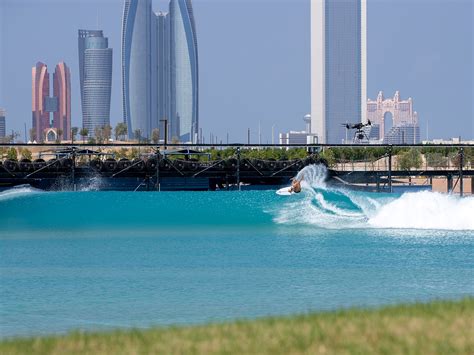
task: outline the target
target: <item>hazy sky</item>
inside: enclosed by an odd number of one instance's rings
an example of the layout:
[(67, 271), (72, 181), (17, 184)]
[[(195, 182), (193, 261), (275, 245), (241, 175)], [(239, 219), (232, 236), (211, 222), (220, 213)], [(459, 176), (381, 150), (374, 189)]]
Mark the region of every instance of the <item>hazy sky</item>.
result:
[[(257, 131), (260, 120), (264, 143), (271, 140), (271, 127), (275, 124), (275, 132), (304, 129), (303, 116), (310, 111), (310, 0), (193, 0), (197, 25), (200, 66), (200, 122), (207, 138), (211, 131), (224, 141), (228, 131), (231, 142), (246, 141), (247, 127), (252, 129), (253, 142), (257, 142)], [(386, 96), (391, 96), (399, 89), (403, 98), (412, 97), (421, 122), (423, 140), (426, 135), (426, 125), (429, 120), (429, 137), (458, 137), (474, 139), (474, 23), (473, 0), (368, 0), (368, 97), (375, 99), (379, 90), (383, 90)], [(73, 126), (81, 126), (82, 118), (80, 103), (78, 68), (77, 29), (103, 29), (114, 52), (114, 67), (111, 118), (112, 126), (122, 120), (121, 101), (120, 48), (122, 0), (0, 0), (0, 106), (8, 109), (7, 129), (24, 133), (24, 122), (31, 128), (31, 69), (38, 60), (47, 63), (51, 76), (58, 61), (65, 61), (71, 68), (73, 97), (72, 104)], [(155, 1), (155, 11), (167, 9), (167, 1)]]

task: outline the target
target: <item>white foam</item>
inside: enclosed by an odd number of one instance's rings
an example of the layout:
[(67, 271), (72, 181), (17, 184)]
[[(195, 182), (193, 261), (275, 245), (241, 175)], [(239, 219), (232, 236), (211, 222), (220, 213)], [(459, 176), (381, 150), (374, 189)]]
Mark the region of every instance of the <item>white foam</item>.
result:
[(0, 202), (22, 197), (29, 195), (42, 193), (42, 191), (37, 189), (35, 189), (29, 186), (24, 186), (26, 187), (19, 187), (6, 190), (0, 193)]
[(422, 229), (463, 230), (474, 230), (474, 197), (459, 198), (451, 195), (430, 192), (409, 193), (405, 194), (399, 198), (382, 206), (368, 222), (370, 226), (378, 228), (415, 229)]
[(325, 182), (327, 171), (323, 166), (309, 166), (301, 171), (298, 175), (299, 179), (303, 178), (302, 186), (304, 192), (295, 200), (289, 201), (275, 211), (275, 222), (282, 224), (301, 224), (312, 225), (328, 229), (348, 229), (361, 228), (396, 229), (453, 230), (474, 230), (474, 197), (468, 197), (462, 198), (444, 194), (429, 192), (408, 193), (401, 196), (382, 194), (375, 195), (361, 192), (356, 192), (344, 189), (337, 189), (326, 186)]

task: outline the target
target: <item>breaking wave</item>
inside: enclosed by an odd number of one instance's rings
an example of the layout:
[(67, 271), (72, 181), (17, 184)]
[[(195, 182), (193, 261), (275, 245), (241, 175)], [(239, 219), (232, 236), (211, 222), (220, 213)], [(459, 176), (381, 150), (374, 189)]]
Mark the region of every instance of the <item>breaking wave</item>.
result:
[(44, 193), (43, 191), (33, 188), (28, 185), (24, 185), (26, 186), (21, 186), (0, 192), (0, 202), (3, 201), (12, 200), (18, 198), (24, 197), (29, 195), (36, 194)]
[(459, 198), (455, 196), (425, 191), (400, 195), (391, 195), (352, 191), (328, 186), (325, 182), (327, 171), (323, 166), (309, 166), (301, 171), (298, 178), (302, 179), (303, 192), (301, 197), (295, 198), (285, 203), (283, 207), (276, 211), (275, 221), (280, 224), (307, 224), (328, 229), (352, 229), (361, 228), (396, 229), (458, 230), (474, 230), (474, 197)]

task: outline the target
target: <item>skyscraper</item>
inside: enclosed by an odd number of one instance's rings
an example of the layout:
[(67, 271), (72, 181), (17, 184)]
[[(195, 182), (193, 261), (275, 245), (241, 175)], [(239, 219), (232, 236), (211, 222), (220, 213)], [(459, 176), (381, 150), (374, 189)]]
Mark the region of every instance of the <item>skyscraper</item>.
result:
[(34, 135), (33, 140), (39, 142), (44, 140), (44, 131), (48, 128), (50, 128), (50, 114), (46, 109), (45, 104), (46, 100), (49, 96), (50, 87), (48, 70), (46, 64), (39, 62), (32, 69), (32, 124)]
[(170, 4), (171, 56), (171, 125), (172, 135), (184, 142), (196, 142), (199, 129), (199, 87), (198, 54), (197, 37), (193, 9), (191, 0), (171, 0)]
[[(52, 127), (63, 132), (61, 136), (62, 139), (69, 139), (71, 127), (71, 83), (70, 70), (64, 62), (59, 63), (56, 67), (53, 77), (53, 96), (50, 98), (50, 90), (49, 75), (47, 67), (44, 63), (39, 62), (32, 69), (32, 124), (34, 136), (32, 138), (38, 142), (44, 141), (46, 130)], [(50, 112), (55, 113), (51, 124)]]
[(6, 112), (4, 109), (0, 108), (0, 142), (6, 135)]
[(155, 13), (156, 19), (156, 37), (154, 41), (156, 48), (154, 52), (156, 56), (156, 94), (157, 92), (156, 109), (158, 122), (155, 123), (155, 128), (159, 126), (161, 138), (164, 138), (164, 125), (159, 121), (167, 119), (170, 124), (171, 114), (170, 106), (171, 102), (171, 67), (170, 62), (171, 58), (170, 47), (170, 17), (168, 13), (163, 12)]
[(110, 125), (110, 108), (112, 81), (112, 63), (113, 53), (112, 49), (108, 48), (108, 38), (105, 38), (102, 31), (90, 30), (79, 30), (79, 59), (82, 109), (83, 115), (83, 127), (88, 129), (90, 136), (94, 136), (95, 129)]
[(312, 68), (311, 79), (312, 133), (317, 134), (319, 143), (339, 144), (345, 139), (345, 130), (342, 124), (349, 122), (365, 121), (366, 90), (366, 68), (367, 64), (366, 53), (366, 17), (367, 7), (366, 0), (311, 0), (311, 63)]
[(54, 75), (53, 76), (53, 85), (54, 97), (57, 98), (58, 104), (57, 109), (53, 114), (53, 127), (64, 132), (60, 136), (65, 140), (69, 140), (71, 136), (71, 80), (70, 69), (63, 61), (56, 66)]
[(134, 138), (135, 132), (139, 130), (142, 137), (148, 138), (151, 136), (152, 126), (153, 107), (152, 103), (155, 98), (152, 98), (152, 47), (151, 43), (152, 37), (152, 0), (125, 0), (122, 25), (122, 85), (124, 122), (127, 124), (129, 137)]
[(136, 130), (140, 130), (141, 137), (151, 138), (152, 129), (159, 128), (163, 135), (163, 124), (159, 121), (167, 119), (171, 129), (170, 137), (175, 137), (184, 142), (197, 141), (198, 123), (198, 60), (196, 30), (191, 0), (171, 0), (168, 13), (152, 13), (152, 0), (125, 0), (122, 29), (122, 60), (123, 104), (124, 119), (127, 124), (130, 138), (134, 138)]

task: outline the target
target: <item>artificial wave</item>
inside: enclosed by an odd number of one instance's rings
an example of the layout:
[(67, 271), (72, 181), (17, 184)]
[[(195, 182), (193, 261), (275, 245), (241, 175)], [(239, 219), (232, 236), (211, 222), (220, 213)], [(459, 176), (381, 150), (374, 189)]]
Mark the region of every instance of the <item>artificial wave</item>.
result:
[(353, 229), (362, 228), (395, 229), (455, 230), (474, 230), (474, 197), (466, 197), (462, 198), (451, 195), (425, 191), (400, 195), (373, 193), (354, 191), (344, 188), (336, 188), (326, 184), (327, 169), (322, 165), (305, 167), (298, 175), (297, 179), (302, 179), (303, 193), (299, 196), (291, 199), (275, 212), (275, 221), (280, 224), (306, 224), (328, 229)]

